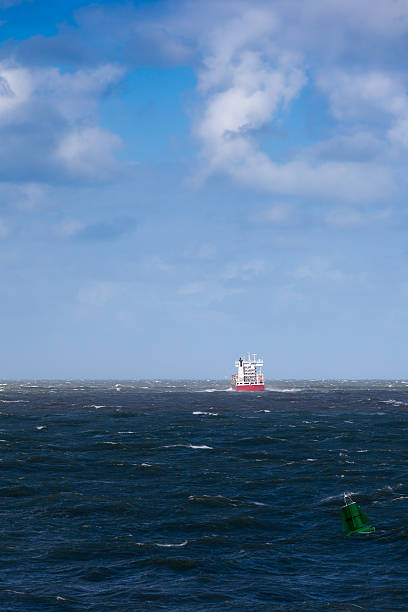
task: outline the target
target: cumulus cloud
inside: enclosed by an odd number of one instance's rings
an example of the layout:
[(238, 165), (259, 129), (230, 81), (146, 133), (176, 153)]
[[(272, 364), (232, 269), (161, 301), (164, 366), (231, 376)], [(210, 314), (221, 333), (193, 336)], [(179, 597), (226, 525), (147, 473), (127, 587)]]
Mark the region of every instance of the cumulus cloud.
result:
[(49, 182), (104, 180), (111, 178), (117, 170), (114, 152), (121, 144), (120, 137), (97, 125), (96, 112), (100, 98), (123, 76), (123, 68), (109, 64), (86, 70), (81, 69), (72, 73), (53, 68), (32, 68), (5, 61), (0, 64), (0, 128), (2, 143), (0, 154), (0, 178), (28, 181), (33, 180)]
[[(346, 42), (353, 31), (361, 29), (367, 40), (378, 32), (387, 37), (380, 15), (399, 33), (407, 30), (406, 5), (397, 1), (391, 9), (393, 17), (386, 16), (382, 2), (373, 3), (367, 24), (360, 8), (353, 12), (335, 2), (318, 2), (306, 9), (303, 3), (294, 0), (290, 2), (239, 2), (239, 11), (229, 2), (223, 2), (224, 14), (210, 2), (208, 13), (215, 18), (206, 34), (199, 35), (197, 44), (202, 60), (198, 67), (198, 90), (203, 101), (195, 119), (194, 133), (202, 147), (201, 179), (212, 173), (222, 172), (245, 184), (277, 194), (325, 197), (353, 202), (377, 200), (394, 194), (395, 177), (389, 165), (382, 160), (374, 163), (355, 154), (338, 160), (316, 156), (316, 150), (300, 149), (289, 160), (279, 161), (263, 151), (256, 132), (272, 123), (277, 124), (290, 113), (291, 104), (302, 94), (306, 86), (318, 88), (326, 95), (334, 120), (354, 123), (357, 117), (371, 118), (376, 124), (369, 136), (375, 138), (379, 115), (384, 122), (383, 132), (377, 140), (383, 148), (385, 139), (404, 146), (408, 139), (408, 125), (404, 84), (397, 76), (391, 76), (380, 70), (348, 71), (343, 67)], [(310, 63), (317, 52), (321, 54), (319, 68)], [(187, 32), (192, 29), (181, 20), (180, 29)], [(402, 19), (397, 27), (389, 22), (397, 18)], [(330, 42), (328, 38), (338, 32), (341, 36)]]
[(62, 136), (55, 153), (68, 173), (75, 177), (87, 179), (99, 179), (107, 172), (109, 175), (115, 167), (115, 161), (113, 155), (113, 151), (121, 146), (121, 139), (116, 135), (98, 126), (78, 126), (74, 129), (70, 130)]
[[(79, 180), (102, 178), (114, 171), (114, 152), (121, 142), (95, 123), (95, 110), (100, 96), (121, 78), (120, 62), (129, 68), (141, 65), (190, 65), (196, 71), (198, 102), (195, 110), (192, 129), (201, 151), (198, 175), (203, 181), (210, 174), (221, 173), (244, 185), (281, 196), (301, 196), (351, 202), (379, 200), (395, 195), (402, 186), (393, 166), (401, 161), (408, 143), (408, 106), (404, 43), (408, 29), (408, 6), (406, 0), (342, 0), (316, 0), (312, 3), (294, 0), (210, 0), (204, 4), (183, 0), (176, 4), (165, 1), (135, 7), (129, 3), (112, 6), (91, 5), (76, 12), (77, 28), (67, 27), (55, 37), (34, 37), (4, 49), (21, 61), (14, 66), (3, 62), (0, 74), (0, 116), (11, 157), (16, 157), (22, 148), (18, 127), (29, 122), (33, 148), (41, 151), (55, 176), (77, 176)], [(296, 100), (311, 93), (322, 96), (322, 109), (326, 103), (332, 122), (321, 142), (300, 146), (278, 157), (269, 148), (263, 146), (262, 135), (272, 125), (279, 126), (291, 113)], [(65, 59), (74, 68), (66, 73), (38, 65), (48, 61), (50, 53)], [(40, 175), (43, 165), (31, 159), (32, 174)], [(0, 166), (11, 172), (10, 164), (0, 158)]]

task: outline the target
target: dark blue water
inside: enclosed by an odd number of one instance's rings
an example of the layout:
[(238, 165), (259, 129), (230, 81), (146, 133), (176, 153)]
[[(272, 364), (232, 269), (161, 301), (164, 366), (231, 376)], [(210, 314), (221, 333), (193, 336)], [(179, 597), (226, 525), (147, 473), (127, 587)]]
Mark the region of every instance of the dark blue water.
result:
[[(135, 383), (10, 383), (0, 386), (1, 558), (0, 610), (200, 610), (207, 611), (326, 610), (408, 610), (408, 485), (407, 480), (408, 384), (400, 382), (279, 382), (263, 393), (233, 393), (221, 382), (155, 382)], [(351, 491), (377, 529), (373, 535), (346, 537), (341, 533), (342, 492)]]

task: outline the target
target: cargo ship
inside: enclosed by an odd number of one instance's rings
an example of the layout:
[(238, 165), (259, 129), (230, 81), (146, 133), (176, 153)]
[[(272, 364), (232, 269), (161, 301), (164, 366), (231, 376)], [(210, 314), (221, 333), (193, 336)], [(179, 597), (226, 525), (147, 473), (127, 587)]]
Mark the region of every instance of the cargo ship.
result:
[(264, 364), (262, 359), (256, 358), (256, 354), (251, 355), (249, 352), (247, 359), (241, 358), (235, 362), (235, 366), (237, 369), (237, 373), (232, 376), (232, 389), (238, 391), (264, 391), (264, 380), (262, 370)]

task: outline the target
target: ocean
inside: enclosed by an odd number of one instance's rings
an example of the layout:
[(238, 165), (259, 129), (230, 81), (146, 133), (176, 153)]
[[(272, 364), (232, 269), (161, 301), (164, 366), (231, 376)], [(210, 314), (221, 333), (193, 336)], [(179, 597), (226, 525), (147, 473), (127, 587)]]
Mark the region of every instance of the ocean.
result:
[[(1, 564), (0, 609), (14, 611), (80, 610), (262, 611), (408, 611), (408, 460), (408, 381), (268, 381), (264, 393), (231, 392), (224, 381), (160, 381), (58, 381), (6, 382), (0, 385)], [(377, 530), (373, 534), (348, 537), (342, 533), (341, 511), (344, 491), (352, 493)]]

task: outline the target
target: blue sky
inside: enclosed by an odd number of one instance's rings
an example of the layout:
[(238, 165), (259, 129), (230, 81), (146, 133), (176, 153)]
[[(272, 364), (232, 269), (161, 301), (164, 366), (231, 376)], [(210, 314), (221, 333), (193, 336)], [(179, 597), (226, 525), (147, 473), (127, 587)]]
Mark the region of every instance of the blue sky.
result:
[(97, 378), (230, 377), (234, 359), (247, 350), (263, 354), (268, 378), (407, 378), (408, 218), (406, 209), (408, 133), (407, 51), (408, 6), (405, 0), (314, 0), (238, 0), (114, 2), (0, 0), (0, 251), (2, 343), (0, 377), (5, 378)]

